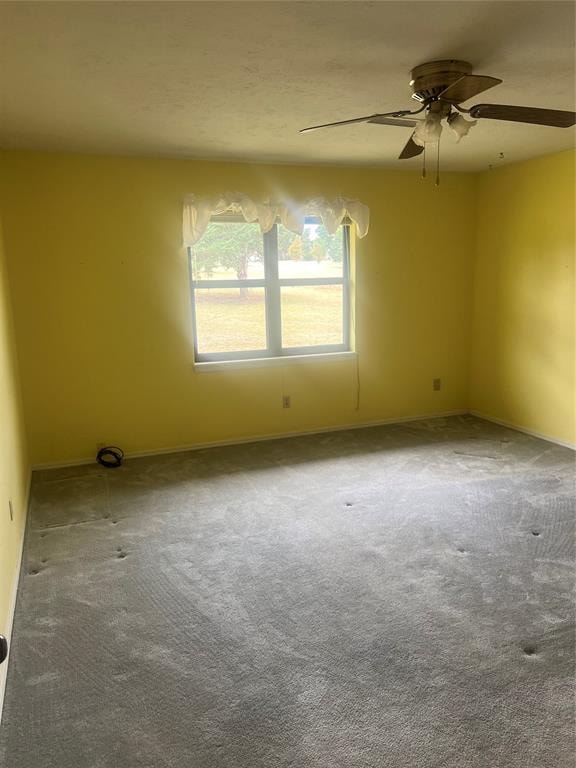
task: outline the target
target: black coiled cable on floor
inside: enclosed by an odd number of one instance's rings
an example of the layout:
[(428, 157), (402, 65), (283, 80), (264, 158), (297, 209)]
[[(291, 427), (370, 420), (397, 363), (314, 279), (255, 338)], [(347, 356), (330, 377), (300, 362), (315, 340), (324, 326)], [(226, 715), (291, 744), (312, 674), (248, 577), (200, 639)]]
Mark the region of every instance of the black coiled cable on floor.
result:
[(121, 448), (114, 446), (107, 446), (100, 449), (97, 454), (96, 459), (99, 464), (107, 468), (116, 468), (121, 466), (124, 458), (124, 453)]

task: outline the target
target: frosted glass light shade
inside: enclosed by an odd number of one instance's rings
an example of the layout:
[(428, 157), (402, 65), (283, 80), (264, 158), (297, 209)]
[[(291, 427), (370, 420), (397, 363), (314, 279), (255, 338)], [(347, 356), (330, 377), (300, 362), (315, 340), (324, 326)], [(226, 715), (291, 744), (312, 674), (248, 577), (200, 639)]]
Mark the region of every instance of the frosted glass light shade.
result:
[(420, 146), (425, 146), (426, 144), (439, 142), (442, 130), (441, 119), (441, 115), (437, 113), (429, 113), (424, 121), (419, 122), (414, 131), (412, 138), (415, 143)]
[(460, 114), (456, 113), (449, 116), (447, 121), (450, 128), (457, 137), (457, 142), (459, 142), (462, 137), (466, 136), (472, 127), (477, 124), (477, 120), (471, 121), (467, 120)]

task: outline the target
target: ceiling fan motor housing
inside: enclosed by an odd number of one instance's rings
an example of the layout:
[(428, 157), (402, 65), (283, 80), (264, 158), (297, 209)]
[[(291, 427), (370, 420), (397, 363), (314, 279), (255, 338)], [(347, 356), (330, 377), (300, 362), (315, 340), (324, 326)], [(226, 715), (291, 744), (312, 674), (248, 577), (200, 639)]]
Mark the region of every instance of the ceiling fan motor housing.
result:
[(458, 60), (441, 60), (423, 64), (416, 67), (411, 71), (411, 78), (410, 85), (413, 91), (412, 98), (422, 103), (433, 101), (450, 85), (466, 75), (471, 74), (473, 68), (470, 63)]

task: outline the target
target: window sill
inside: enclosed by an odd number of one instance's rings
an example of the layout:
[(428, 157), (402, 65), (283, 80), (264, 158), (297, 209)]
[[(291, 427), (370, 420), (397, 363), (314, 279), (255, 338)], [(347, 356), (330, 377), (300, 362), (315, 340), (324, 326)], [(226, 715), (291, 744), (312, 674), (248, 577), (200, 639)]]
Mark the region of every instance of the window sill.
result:
[(354, 351), (339, 352), (299, 355), (290, 355), (266, 358), (258, 358), (237, 360), (201, 362), (193, 364), (194, 370), (200, 373), (204, 373), (220, 371), (233, 371), (241, 369), (282, 366), (293, 364), (303, 364), (326, 363), (351, 360), (355, 359), (358, 354)]

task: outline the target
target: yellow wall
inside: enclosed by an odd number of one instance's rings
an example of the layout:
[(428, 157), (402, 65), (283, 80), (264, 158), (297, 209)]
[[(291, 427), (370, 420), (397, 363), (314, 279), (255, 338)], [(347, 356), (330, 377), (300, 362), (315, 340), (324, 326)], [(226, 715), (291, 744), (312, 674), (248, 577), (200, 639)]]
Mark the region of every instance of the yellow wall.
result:
[[(37, 464), (92, 458), (99, 443), (117, 443), (134, 452), (467, 409), (567, 442), (575, 442), (574, 203), (574, 153), (563, 153), (480, 174), (443, 174), (441, 190), (419, 180), (416, 173), (354, 168), (276, 166), (7, 152), (0, 154), (0, 201), (3, 213), (5, 254), (0, 250), (0, 630), (5, 632), (24, 523), (28, 474), (7, 285), (8, 265), (31, 458)], [(356, 410), (356, 362), (286, 364), (280, 367), (198, 374), (193, 368), (187, 261), (181, 247), (181, 199), (185, 193), (210, 194), (236, 189), (258, 196), (350, 195), (369, 204), (373, 218), (368, 238), (357, 243), (357, 324), (361, 409)], [(281, 393), (292, 395), (292, 409), (281, 409)], [(435, 393), (430, 383), (433, 377), (442, 377), (443, 390)], [(9, 520), (8, 498), (13, 500), (15, 522)], [(475, 307), (471, 329), (472, 295)]]
[[(412, 171), (328, 167), (252, 165), (164, 159), (118, 158), (7, 152), (0, 155), (0, 190), (14, 301), (31, 456), (34, 464), (93, 458), (98, 443), (116, 443), (131, 452), (465, 409), (468, 404), (468, 372), (472, 263), (470, 247), (475, 225), (475, 178), (465, 174), (444, 174), (439, 191)], [(360, 409), (356, 412), (356, 370), (354, 362), (308, 363), (227, 373), (198, 373), (193, 369), (188, 274), (185, 254), (181, 249), (181, 201), (185, 193), (211, 194), (234, 189), (257, 196), (343, 195), (360, 198), (372, 208), (371, 233), (357, 244), (357, 330), (361, 387)], [(281, 409), (282, 390), (293, 398), (291, 410)], [(443, 391), (432, 392), (433, 377), (442, 377)]]
[[(29, 474), (26, 456), (17, 371), (16, 357), (14, 349), (10, 303), (8, 295), (2, 233), (0, 225), (0, 634), (8, 635), (11, 621), (11, 610), (26, 514), (28, 480)], [(2, 691), (6, 667), (5, 663), (0, 669), (0, 709), (2, 701)], [(11, 522), (8, 501), (12, 499), (13, 517)]]
[(475, 302), (471, 383), (471, 409), (509, 423), (569, 443), (576, 443), (575, 319), (574, 310), (575, 199), (574, 152), (569, 151), (484, 173), (479, 178), (477, 257), (475, 273)]

